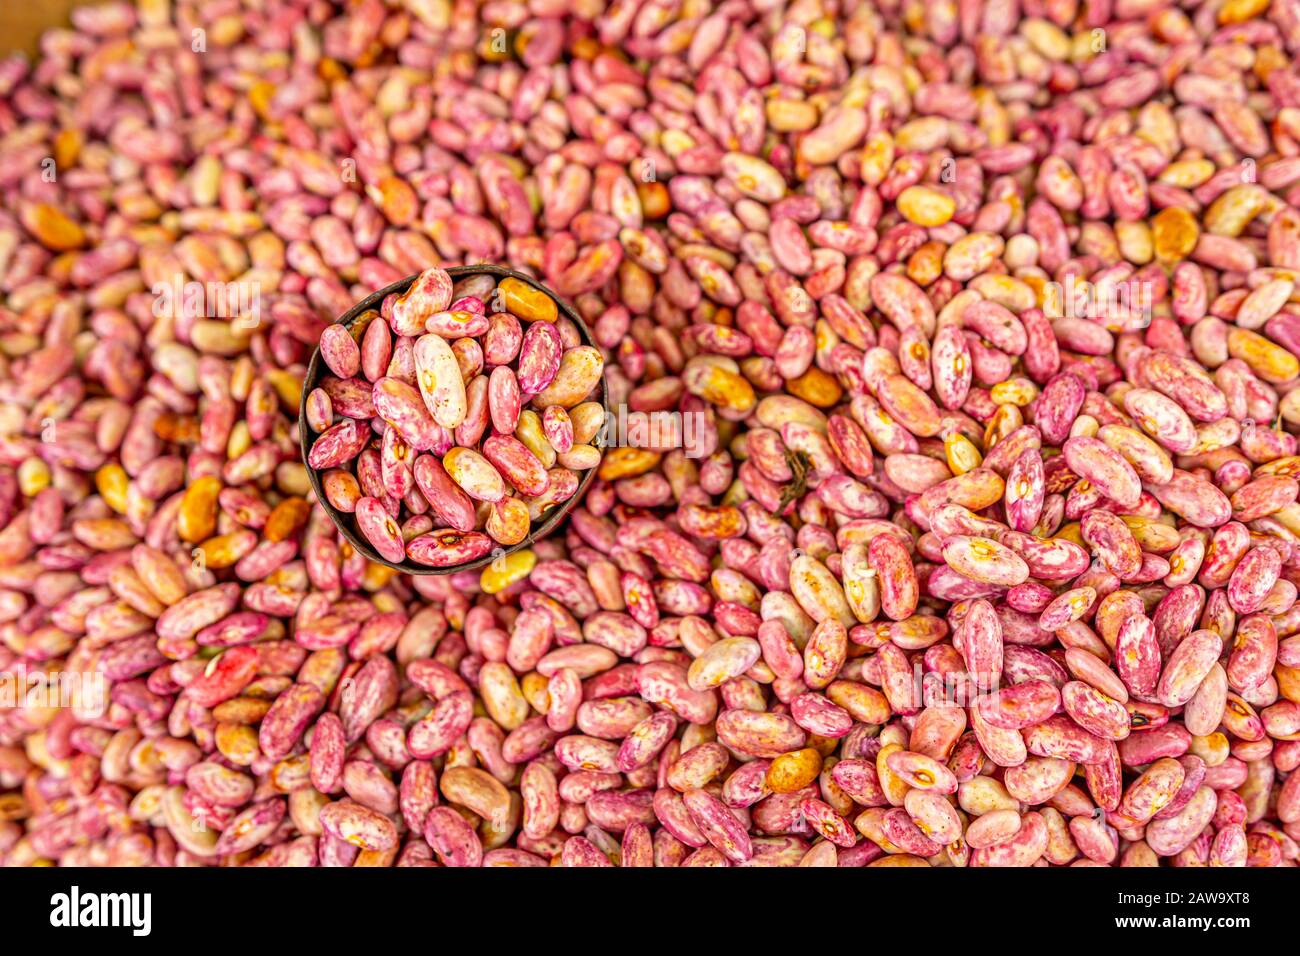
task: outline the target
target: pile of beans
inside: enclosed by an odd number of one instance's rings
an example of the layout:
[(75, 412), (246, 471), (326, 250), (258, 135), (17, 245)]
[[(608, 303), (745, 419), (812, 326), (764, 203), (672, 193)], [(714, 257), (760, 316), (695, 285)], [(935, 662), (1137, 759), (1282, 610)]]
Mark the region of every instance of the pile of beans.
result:
[[(334, 374), (306, 397), (306, 419), (316, 433), (306, 460), (309, 467), (327, 470), (321, 480), (327, 499), (342, 512), (354, 514), (359, 531), (385, 561), (451, 568), (485, 556), (498, 545), (520, 545), (540, 518), (575, 495), (583, 473), (600, 463), (600, 451), (590, 443), (606, 422), (603, 403), (587, 400), (601, 383), (605, 360), (548, 296), (519, 279), (477, 275), (455, 285), (446, 270), (435, 267), (423, 272), (403, 295), (387, 295), (380, 311), (364, 314), (347, 329), (336, 323), (325, 328), (320, 341), (321, 358)], [(334, 399), (342, 419), (334, 423)], [(484, 503), (482, 522), (474, 502)], [(383, 429), (377, 441), (372, 427)]]
[[(63, 709), (38, 699), (0, 709), (0, 857), (6, 864), (1294, 866), (1300, 853), (1300, 454), (1300, 0), (540, 0), (476, 3), (447, 0), (142, 0), (86, 7), (44, 38), (38, 63), (0, 62), (0, 670), (99, 675), (108, 696), (97, 708), (88, 679)], [(631, 416), (680, 411), (695, 440), (610, 447), (564, 529), (477, 572), (405, 577), (352, 551), (311, 498), (294, 428), (306, 363), (327, 325), (372, 291), (433, 266), (491, 261), (532, 273), (575, 306), (603, 349), (610, 402)], [(262, 290), (260, 310), (157, 309), (160, 283), (249, 283)]]

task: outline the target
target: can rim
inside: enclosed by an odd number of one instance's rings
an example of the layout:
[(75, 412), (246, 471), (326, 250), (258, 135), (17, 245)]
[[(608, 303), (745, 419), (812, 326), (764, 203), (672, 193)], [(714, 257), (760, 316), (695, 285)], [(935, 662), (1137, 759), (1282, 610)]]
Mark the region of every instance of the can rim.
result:
[[(599, 470), (599, 463), (583, 473), (574, 494), (531, 527), (527, 536), (516, 545), (500, 545), (488, 554), (469, 562), (449, 567), (431, 567), (407, 560), (399, 564), (383, 559), (360, 531), (353, 515), (339, 510), (328, 499), (324, 492), (320, 470), (308, 465), (309, 448), (319, 433), (311, 429), (306, 419), (307, 396), (318, 386), (325, 367), (318, 343), (308, 363), (300, 399), (298, 430), (301, 459), (317, 500), (338, 530), (355, 550), (371, 561), (403, 573), (418, 575), (447, 575), (481, 568), (499, 559), (532, 546), (550, 535), (578, 504)], [(574, 323), (585, 345), (599, 348), (587, 324), (575, 310), (545, 285), (529, 275), (507, 267), (493, 264), (444, 267), (445, 271), (455, 280), (481, 275), (516, 279), (545, 294), (553, 300), (562, 314)], [(418, 274), (406, 277), (368, 295), (337, 319), (336, 323), (349, 328), (367, 311), (379, 312), (385, 298), (391, 294), (404, 292), (418, 279)], [(610, 411), (608, 402), (609, 392), (603, 370), (594, 394), (608, 417)], [(592, 442), (603, 451), (601, 443)]]

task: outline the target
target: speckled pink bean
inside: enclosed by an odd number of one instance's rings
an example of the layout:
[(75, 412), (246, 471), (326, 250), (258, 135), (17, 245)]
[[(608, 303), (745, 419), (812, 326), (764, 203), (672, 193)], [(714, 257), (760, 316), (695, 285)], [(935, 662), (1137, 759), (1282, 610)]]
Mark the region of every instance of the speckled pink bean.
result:
[(231, 819), (213, 847), (213, 852), (219, 855), (240, 853), (253, 848), (269, 837), (285, 817), (286, 805), (284, 799), (269, 799), (253, 805)]
[(1278, 641), (1273, 621), (1267, 615), (1250, 613), (1238, 620), (1232, 651), (1226, 669), (1228, 684), (1234, 689), (1244, 694), (1263, 685), (1271, 675), (1278, 658)]
[(275, 701), (261, 722), (258, 738), (261, 751), (273, 760), (281, 759), (292, 752), (310, 723), (325, 706), (325, 699), (318, 688), (309, 684), (295, 684), (284, 691)]
[(324, 432), (333, 424), (334, 414), (331, 400), (327, 392), (320, 388), (311, 390), (305, 401), (305, 414), (308, 425), (316, 432)]
[(1145, 841), (1158, 856), (1172, 856), (1186, 847), (1205, 827), (1213, 816), (1217, 805), (1214, 790), (1207, 786), (1201, 786), (1194, 794), (1184, 807), (1175, 815), (1153, 820), (1146, 826)]
[(1123, 704), (1081, 681), (1071, 681), (1061, 688), (1062, 706), (1074, 721), (1090, 733), (1103, 739), (1121, 740), (1127, 737), (1130, 731), (1129, 715)]
[[(393, 341), (388, 324), (380, 320), (370, 321), (362, 335), (360, 351), (360, 370), (370, 382), (374, 382), (386, 375), (393, 355)], [(339, 376), (345, 379), (349, 376)]]
[(419, 760), (430, 759), (446, 752), (453, 746), (458, 738), (467, 731), (473, 717), (473, 696), (467, 693), (458, 691), (447, 695), (437, 702), (432, 711), (412, 726), (408, 735), (407, 744), (411, 754)]
[(361, 370), (361, 350), (347, 329), (338, 324), (327, 326), (320, 338), (320, 348), (321, 358), (333, 373), (343, 379), (352, 378)]
[(497, 431), (506, 434), (512, 434), (517, 424), (521, 407), (520, 388), (514, 371), (505, 366), (499, 366), (491, 372), (488, 385), (488, 403), (493, 426)]
[(203, 761), (192, 765), (185, 772), (185, 782), (187, 787), (208, 802), (217, 806), (238, 807), (243, 806), (253, 794), (255, 781), (250, 777), (211, 761)]
[(1029, 866), (1039, 859), (1047, 847), (1048, 831), (1040, 813), (1030, 812), (1023, 816), (1017, 833), (1009, 839), (977, 849), (971, 859), (971, 866)]
[(398, 678), (395, 666), (387, 657), (375, 656), (366, 661), (353, 677), (347, 678), (342, 688), (339, 711), (345, 738), (350, 744), (361, 738), (367, 728), (381, 715), (397, 702)]
[(977, 706), (981, 715), (990, 725), (1004, 729), (1019, 730), (1039, 723), (1058, 711), (1061, 699), (1060, 694), (1052, 684), (1041, 680), (1031, 680), (1000, 688), (979, 699)]
[(1145, 697), (1153, 694), (1159, 681), (1162, 664), (1160, 649), (1153, 623), (1144, 616), (1135, 615), (1126, 619), (1121, 623), (1116, 642), (1116, 669), (1126, 688), (1136, 696)]
[(320, 821), (325, 830), (337, 838), (366, 850), (375, 851), (387, 850), (396, 844), (398, 837), (396, 827), (388, 817), (353, 800), (346, 798), (337, 802), (328, 804), (320, 811)]
[(466, 532), (473, 530), (475, 523), (474, 505), (472, 500), (447, 474), (441, 462), (431, 455), (420, 455), (414, 462), (413, 473), (416, 484), (430, 506), (446, 524), (459, 531)]
[(412, 760), (403, 770), (399, 787), (399, 807), (403, 821), (412, 831), (421, 832), (430, 810), (439, 803), (436, 771), (431, 763), (423, 760)]
[(1231, 608), (1239, 614), (1248, 615), (1258, 610), (1271, 589), (1278, 580), (1282, 570), (1282, 557), (1277, 550), (1271, 547), (1260, 546), (1250, 549), (1236, 565), (1227, 583), (1227, 597)]
[(380, 500), (372, 497), (362, 497), (356, 502), (355, 513), (358, 528), (382, 558), (395, 564), (401, 563), (406, 557), (406, 549), (402, 539), (400, 529)]
[(374, 383), (373, 401), (375, 414), (395, 428), (406, 443), (417, 451), (431, 450), (438, 441), (438, 423), (433, 418), (417, 390), (398, 378), (384, 377)]
[(350, 461), (357, 456), (370, 440), (371, 434), (369, 430), (364, 424), (349, 418), (345, 418), (318, 436), (312, 445), (308, 458), (308, 463), (311, 467), (322, 470), (337, 467)]
[(541, 393), (554, 381), (559, 370), (564, 349), (563, 341), (555, 326), (547, 322), (533, 322), (523, 334), (516, 374), (521, 392), (531, 395)]
[(684, 794), (682, 800), (690, 817), (706, 840), (733, 862), (744, 862), (754, 854), (749, 835), (731, 810), (715, 797), (704, 790), (690, 790)]
[(574, 447), (573, 425), (568, 413), (562, 406), (553, 405), (546, 408), (542, 416), (542, 427), (547, 440), (558, 454), (564, 454)]
[(1180, 642), (1164, 665), (1156, 690), (1156, 698), (1167, 707), (1181, 706), (1190, 700), (1223, 651), (1222, 639), (1212, 631), (1200, 630), (1194, 632)]
[(561, 734), (575, 727), (578, 708), (581, 703), (581, 682), (574, 670), (567, 668), (562, 668), (551, 674), (548, 684), (548, 692), (550, 699), (550, 706), (546, 717), (547, 723), (551, 730)]
[(237, 606), (240, 596), (240, 586), (236, 583), (225, 583), (196, 591), (165, 610), (157, 620), (155, 627), (158, 637), (171, 640), (182, 640), (191, 638), (204, 628), (226, 616)]

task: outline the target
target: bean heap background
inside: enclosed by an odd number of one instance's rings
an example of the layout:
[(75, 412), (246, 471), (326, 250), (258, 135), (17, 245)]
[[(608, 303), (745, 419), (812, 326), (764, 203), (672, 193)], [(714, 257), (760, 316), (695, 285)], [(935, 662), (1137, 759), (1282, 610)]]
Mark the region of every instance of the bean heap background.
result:
[[(517, 865), (1296, 865), (1300, 817), (1300, 634), (1296, 427), (1300, 422), (1300, 0), (811, 2), (655, 0), (506, 3), (145, 0), (85, 7), (43, 39), (37, 62), (0, 62), (0, 663), (6, 674), (87, 674), (61, 709), (39, 696), (0, 710), (0, 860), (8, 864)], [(374, 289), (434, 266), (480, 261), (529, 270), (576, 307), (602, 346), (610, 401), (633, 415), (675, 410), (702, 424), (692, 448), (613, 447), (563, 532), (482, 572), (410, 579), (368, 562), (344, 543), (310, 494), (295, 431), (305, 364), (327, 325)]]

